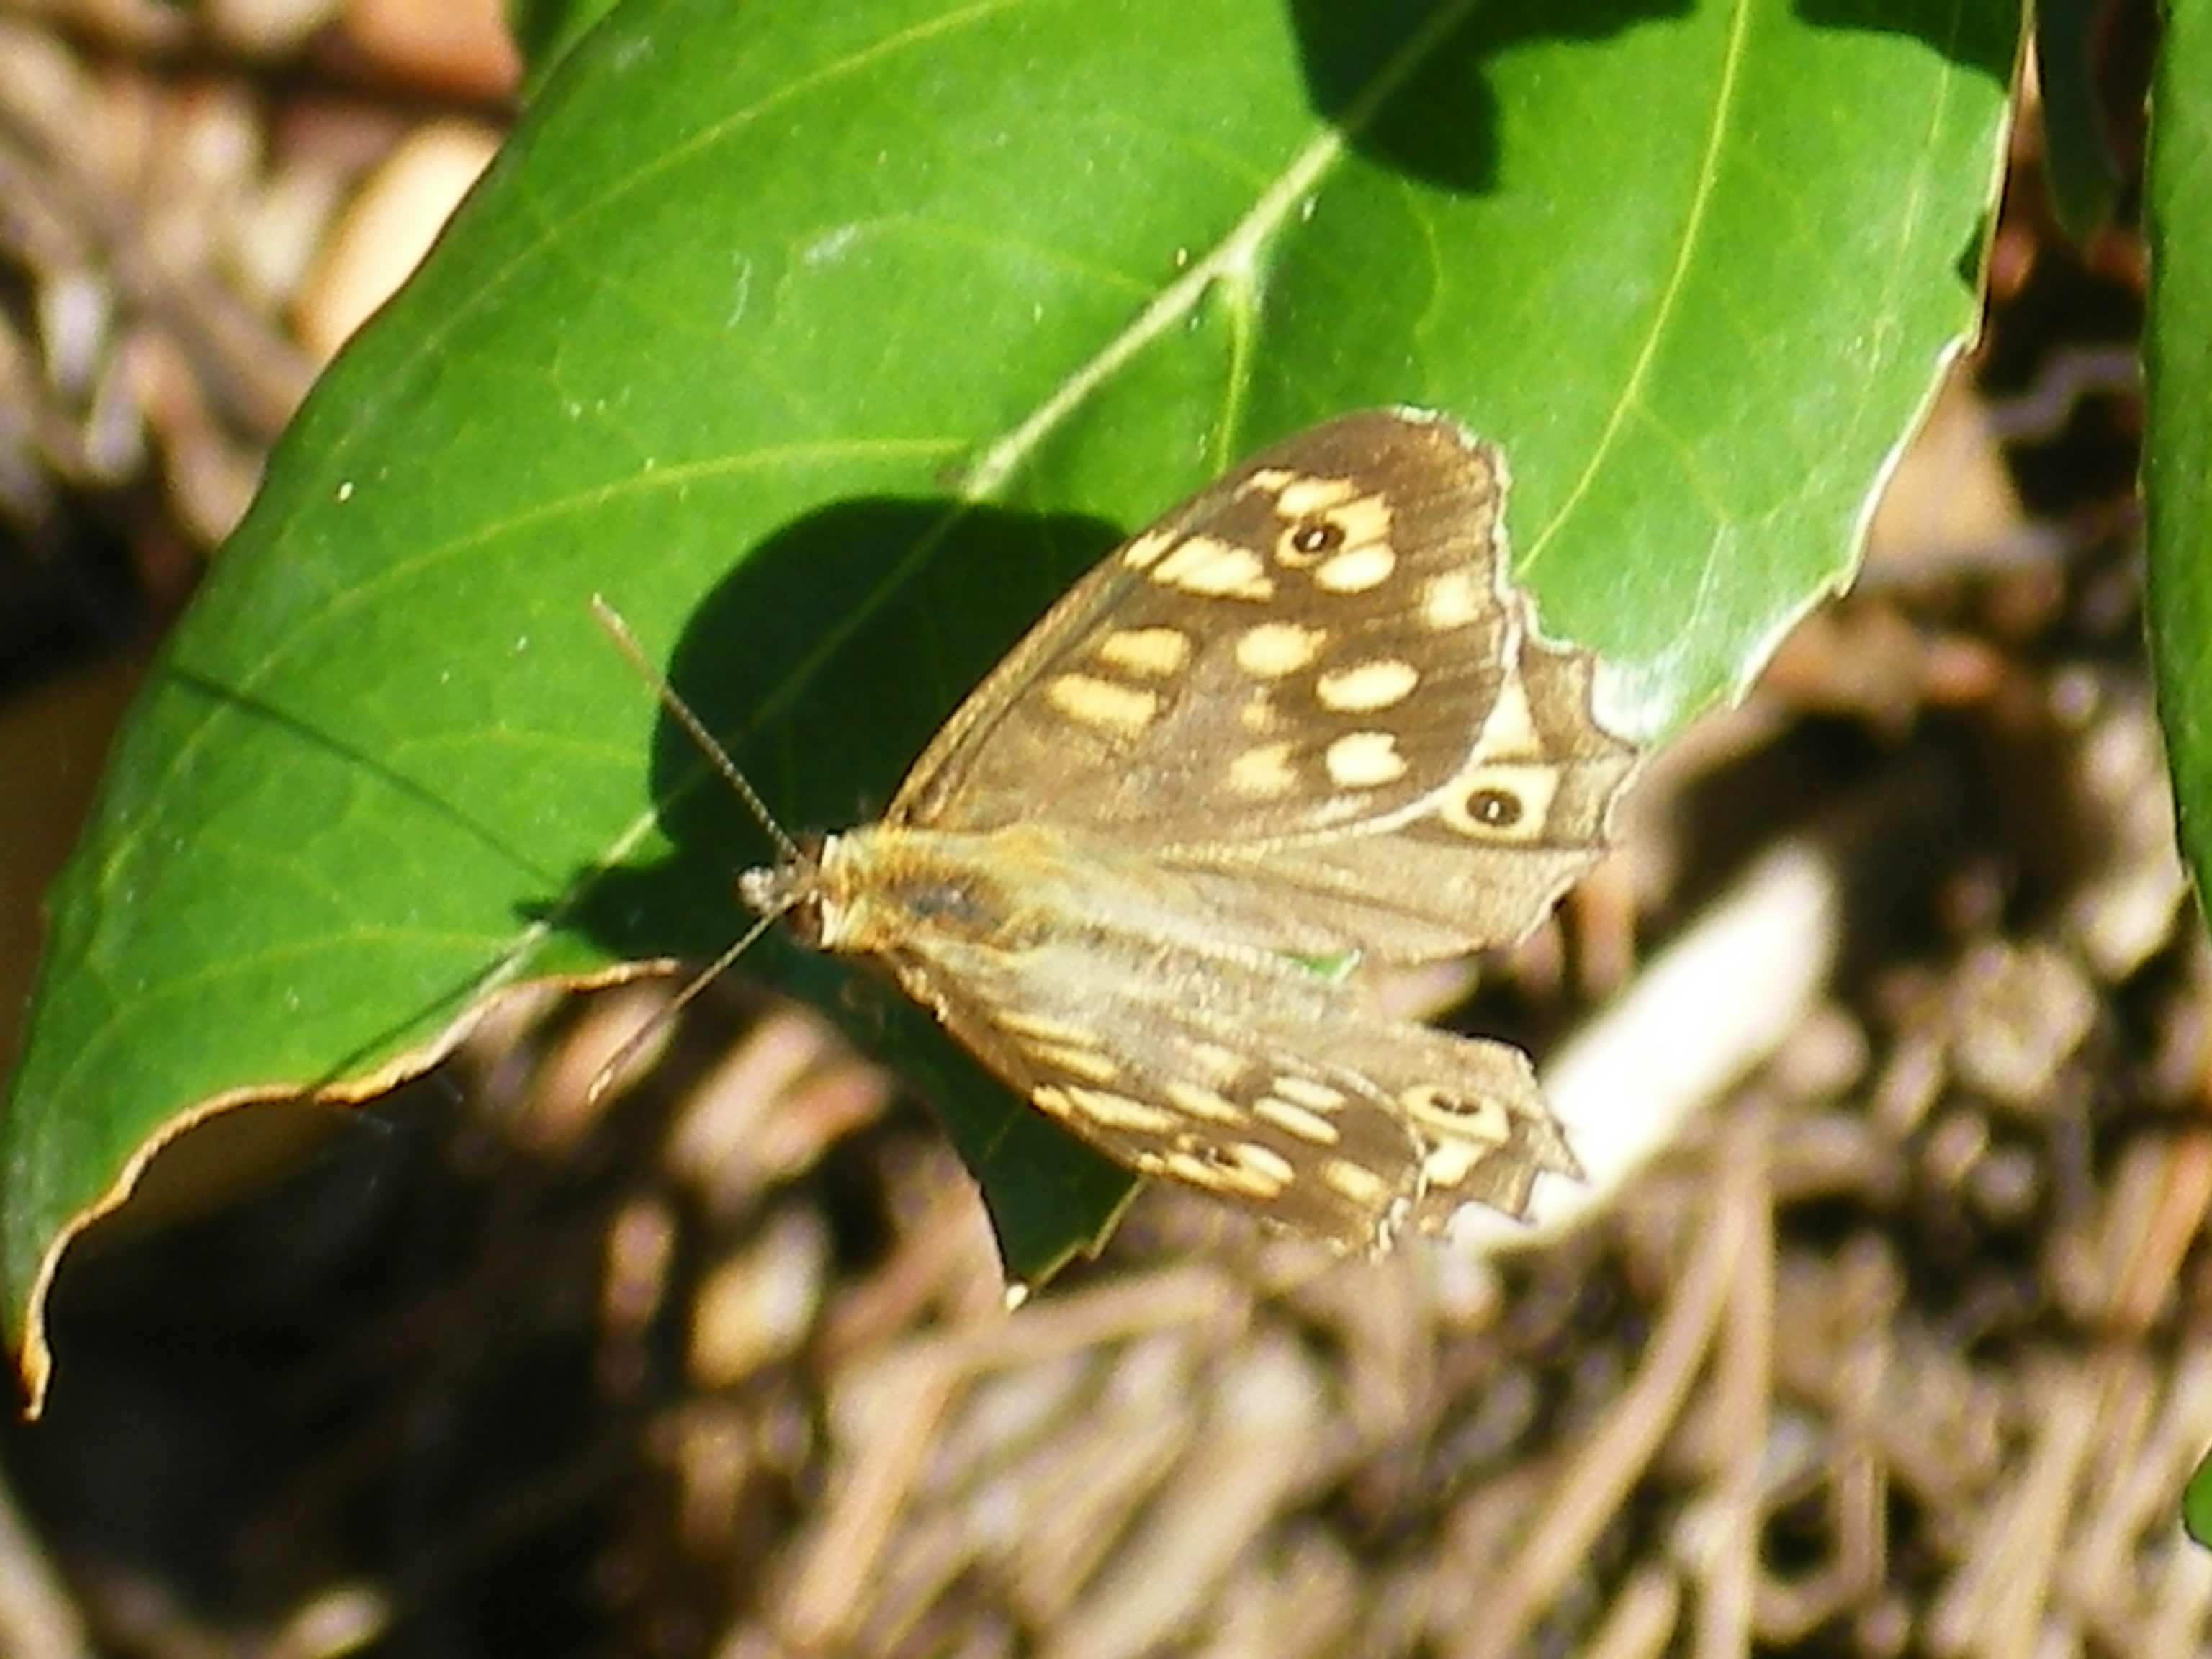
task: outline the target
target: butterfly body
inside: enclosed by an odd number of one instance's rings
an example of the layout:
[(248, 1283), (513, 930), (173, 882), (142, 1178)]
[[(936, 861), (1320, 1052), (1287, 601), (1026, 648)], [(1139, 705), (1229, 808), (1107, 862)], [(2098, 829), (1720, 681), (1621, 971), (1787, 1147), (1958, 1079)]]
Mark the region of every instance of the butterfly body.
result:
[(1594, 722), (1589, 654), (1540, 640), (1503, 569), (1503, 459), (1437, 417), (1387, 410), (1342, 417), (1260, 454), (1111, 554), (1058, 604), (957, 711), (902, 784), (884, 818), (740, 879), (741, 896), (821, 948), (873, 957), (1000, 1077), (1054, 1119), (1134, 1170), (1211, 1191), (1349, 1249), (1382, 1249), (1405, 1223), (1435, 1230), (1468, 1201), (1521, 1213), (1537, 1174), (1577, 1168), (1518, 1049), (1391, 1018), (1361, 969), (1517, 940), (1602, 849), (1607, 816), (1635, 751)]

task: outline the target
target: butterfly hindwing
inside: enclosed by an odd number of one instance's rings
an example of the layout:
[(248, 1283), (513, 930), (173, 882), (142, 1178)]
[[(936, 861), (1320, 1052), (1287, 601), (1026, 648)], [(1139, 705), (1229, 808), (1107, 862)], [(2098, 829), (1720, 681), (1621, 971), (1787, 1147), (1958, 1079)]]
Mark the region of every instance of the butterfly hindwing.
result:
[[(1359, 986), (1254, 952), (1179, 950), (1133, 934), (1073, 945), (1058, 936), (921, 940), (892, 961), (907, 990), (935, 1010), (955, 1035), (1047, 1114), (1129, 1168), (1210, 1192), (1350, 1250), (1379, 1250), (1408, 1221), (1433, 1230), (1467, 1202), (1522, 1214), (1537, 1172), (1575, 1174), (1577, 1166), (1544, 1106), (1527, 1059), (1516, 1048), (1388, 1018)], [(1146, 955), (1144, 977), (1126, 971), (1131, 951)]]

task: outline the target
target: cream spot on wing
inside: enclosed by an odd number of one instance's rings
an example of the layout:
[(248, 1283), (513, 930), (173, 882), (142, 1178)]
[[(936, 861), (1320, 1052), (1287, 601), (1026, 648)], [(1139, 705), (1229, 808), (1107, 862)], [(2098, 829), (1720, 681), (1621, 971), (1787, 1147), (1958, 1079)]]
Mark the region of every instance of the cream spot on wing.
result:
[(994, 1022), (1004, 1030), (1019, 1037), (1036, 1037), (1048, 1042), (1087, 1046), (1094, 1045), (1097, 1038), (1094, 1030), (1071, 1022), (1018, 1009), (1006, 1009), (997, 1012)]
[(1246, 1191), (1233, 1170), (1219, 1168), (1214, 1164), (1190, 1152), (1179, 1151), (1161, 1156), (1158, 1174), (1210, 1192), (1240, 1193)]
[(1273, 1085), (1273, 1092), (1284, 1098), (1319, 1111), (1332, 1111), (1340, 1109), (1348, 1098), (1343, 1092), (1331, 1086), (1310, 1079), (1296, 1076), (1285, 1076), (1276, 1079)]
[(1170, 1103), (1189, 1115), (1224, 1122), (1240, 1122), (1246, 1115), (1237, 1104), (1217, 1091), (1188, 1082), (1176, 1081), (1164, 1085), (1163, 1092)]
[(1482, 605), (1473, 571), (1461, 568), (1432, 577), (1424, 586), (1420, 604), (1420, 616), (1425, 624), (1433, 631), (1446, 632), (1469, 625), (1482, 615)]
[(1316, 1145), (1333, 1146), (1340, 1139), (1340, 1133), (1335, 1125), (1318, 1113), (1274, 1096), (1264, 1096), (1254, 1103), (1253, 1115), (1274, 1126), (1299, 1139)]
[(1065, 715), (1081, 724), (1130, 737), (1143, 732), (1157, 714), (1161, 700), (1157, 693), (1079, 673), (1067, 673), (1054, 678), (1045, 689), (1048, 700)]
[(1164, 1160), (1164, 1174), (1200, 1188), (1259, 1199), (1273, 1198), (1287, 1187), (1296, 1173), (1288, 1161), (1271, 1149), (1247, 1141), (1212, 1147), (1206, 1153), (1182, 1151), (1169, 1153)]
[(1263, 690), (1247, 696), (1239, 706), (1237, 718), (1240, 727), (1254, 736), (1269, 736), (1279, 727), (1280, 715), (1271, 694)]
[(1396, 705), (1412, 692), (1419, 681), (1419, 673), (1411, 664), (1398, 659), (1383, 658), (1322, 673), (1316, 683), (1316, 696), (1324, 707), (1337, 713), (1369, 712)]
[(1395, 735), (1383, 732), (1360, 732), (1345, 735), (1332, 742), (1326, 752), (1325, 762), (1330, 778), (1345, 788), (1372, 788), (1393, 781), (1405, 774), (1407, 763), (1397, 751)]
[(1279, 678), (1303, 670), (1312, 663), (1328, 638), (1328, 629), (1285, 622), (1269, 622), (1248, 629), (1238, 640), (1234, 654), (1240, 668), (1260, 678)]
[(1168, 530), (1154, 529), (1140, 534), (1127, 544), (1121, 556), (1124, 564), (1140, 570), (1150, 568), (1176, 542), (1176, 534)]
[(1083, 1086), (1069, 1086), (1065, 1091), (1075, 1116), (1113, 1130), (1160, 1135), (1176, 1127), (1177, 1115), (1164, 1107), (1151, 1104), (1119, 1093)]
[(1278, 1187), (1288, 1185), (1295, 1177), (1295, 1168), (1288, 1159), (1271, 1148), (1255, 1143), (1238, 1142), (1234, 1150), (1240, 1162), (1257, 1174), (1274, 1182)]
[(1116, 631), (1106, 636), (1097, 647), (1097, 656), (1107, 664), (1137, 677), (1159, 678), (1178, 674), (1192, 653), (1190, 636), (1177, 628), (1160, 626)]
[(1272, 598), (1274, 589), (1259, 555), (1250, 550), (1207, 536), (1191, 536), (1154, 565), (1150, 572), (1152, 580), (1201, 596), (1257, 600)]
[(1463, 1184), (1477, 1168), (1486, 1163), (1497, 1149), (1493, 1145), (1480, 1141), (1447, 1141), (1431, 1147), (1421, 1160), (1425, 1185), (1431, 1190), (1449, 1191)]
[(1350, 547), (1316, 568), (1313, 577), (1318, 586), (1332, 592), (1348, 594), (1368, 592), (1389, 580), (1397, 563), (1395, 552), (1386, 544), (1373, 543)]
[(1270, 467), (1255, 470), (1249, 477), (1250, 485), (1261, 492), (1273, 495), (1296, 481), (1302, 476), (1291, 470)]
[(1392, 512), (1383, 497), (1371, 493), (1346, 503), (1330, 516), (1344, 529), (1347, 544), (1353, 547), (1382, 542), (1388, 536), (1392, 522)]
[(1194, 1065), (1217, 1085), (1225, 1087), (1240, 1079), (1249, 1067), (1249, 1061), (1244, 1053), (1217, 1043), (1198, 1041), (1188, 1045), (1188, 1053)]
[(1252, 799), (1277, 799), (1292, 792), (1297, 785), (1297, 774), (1289, 762), (1294, 745), (1288, 742), (1278, 742), (1249, 748), (1231, 763), (1228, 771), (1229, 787), (1236, 793)]
[(1351, 478), (1306, 476), (1287, 480), (1276, 492), (1277, 508), (1286, 517), (1297, 519), (1316, 514), (1347, 500), (1357, 491), (1357, 485)]
[(1094, 1048), (1072, 1046), (1029, 1039), (1022, 1045), (1038, 1060), (1052, 1068), (1092, 1083), (1110, 1083), (1119, 1075), (1120, 1066), (1113, 1058)]
[(1528, 700), (1526, 685), (1518, 672), (1509, 673), (1499, 687), (1496, 700), (1474, 749), (1474, 758), (1480, 762), (1539, 760), (1544, 753)]
[(1382, 1203), (1393, 1191), (1392, 1182), (1362, 1165), (1340, 1158), (1332, 1158), (1322, 1162), (1319, 1170), (1321, 1181), (1362, 1208), (1373, 1208)]

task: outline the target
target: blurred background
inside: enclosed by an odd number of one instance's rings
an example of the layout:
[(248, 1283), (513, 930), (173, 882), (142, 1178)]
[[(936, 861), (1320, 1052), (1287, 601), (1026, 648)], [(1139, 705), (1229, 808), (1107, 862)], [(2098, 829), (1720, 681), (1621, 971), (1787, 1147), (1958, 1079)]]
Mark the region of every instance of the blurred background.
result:
[[(2154, 17), (2148, 2), (2090, 7), (2063, 76), (2030, 77), (1991, 255), (1987, 337), (1954, 370), (1884, 496), (1858, 587), (1800, 626), (1746, 705), (1700, 724), (1639, 785), (1619, 856), (1510, 957), (1408, 994), (1534, 1048), (1571, 1116), (1617, 1110), (1664, 1127), (1668, 1149), (1578, 1229), (1495, 1256), (1416, 1245), (1381, 1263), (1343, 1262), (1182, 1194), (1146, 1190), (1112, 1243), (1010, 1316), (980, 1203), (923, 1106), (808, 1014), (726, 981), (693, 1005), (593, 1107), (584, 1086), (668, 987), (514, 1004), (438, 1072), (360, 1112), (319, 1111), (316, 1145), (275, 1178), (240, 1179), (222, 1123), (164, 1155), (157, 1191), (70, 1257), (52, 1310), (64, 1371), (42, 1421), (0, 1423), (0, 1655), (2185, 1655), (2212, 1644), (2212, 1565), (2179, 1532), (2179, 1488), (2212, 1434), (2212, 1292), (2202, 1242), (2212, 1193), (2212, 964), (2179, 866), (2142, 642), (2136, 183)], [(65, 854), (130, 693), (251, 495), (263, 457), (319, 367), (412, 266), (513, 119), (522, 67), (495, 0), (10, 0), (0, 35), (0, 1054), (31, 981), (43, 888)]]

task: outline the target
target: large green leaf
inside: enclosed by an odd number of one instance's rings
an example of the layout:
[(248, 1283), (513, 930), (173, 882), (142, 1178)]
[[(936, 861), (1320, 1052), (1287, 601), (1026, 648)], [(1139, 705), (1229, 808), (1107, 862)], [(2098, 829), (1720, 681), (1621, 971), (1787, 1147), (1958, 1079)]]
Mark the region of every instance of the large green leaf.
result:
[[(295, 1089), (355, 1095), (426, 1062), (495, 988), (644, 956), (705, 955), (730, 935), (729, 872), (765, 848), (594, 629), (586, 599), (603, 590), (794, 823), (836, 827), (871, 811), (958, 695), (1102, 547), (1253, 447), (1350, 406), (1402, 401), (1443, 408), (1509, 447), (1516, 479), (1510, 523), (1547, 626), (1608, 654), (1612, 716), (1657, 735), (1742, 682), (1790, 621), (1846, 576), (1871, 489), (1972, 318), (2018, 19), (1996, 0), (1340, 3), (1340, 0), (628, 0), (567, 57), (423, 271), (319, 386), (129, 726), (90, 833), (65, 879), (9, 1120), (4, 1266), (17, 1307), (76, 1218), (125, 1188), (134, 1153), (195, 1110)], [(961, 1063), (893, 996), (881, 1040), (935, 1079), (1018, 1271), (1039, 1271), (1100, 1227), (1125, 1184)], [(769, 950), (757, 967), (819, 991), (827, 971)]]
[(2039, 93), (2045, 177), (2058, 221), (2073, 241), (2086, 244), (2110, 222), (2124, 182), (2099, 97), (2105, 68), (2100, 50), (2100, 38), (2119, 10), (2106, 0), (2041, 0), (2034, 10), (2034, 55)]
[(2207, 492), (2212, 476), (2212, 26), (2191, 6), (2170, 8), (2155, 80), (2146, 183), (2152, 277), (2145, 325), (2147, 411), (2143, 478), (2149, 561), (2148, 626), (2184, 848), (2202, 895), (2212, 870), (2212, 495)]
[[(2194, 6), (2173, 5), (2167, 9), (2153, 95), (2146, 185), (2152, 276), (2145, 325), (2147, 421), (2142, 481), (2148, 553), (2148, 625), (2183, 848), (2201, 899), (2212, 876), (2212, 19)], [(2184, 1518), (2193, 1539), (2212, 1546), (2212, 1454), (2194, 1473), (2185, 1498)]]
[(533, 97), (563, 57), (618, 3), (618, 0), (507, 0), (507, 21), (526, 64), (525, 95)]

